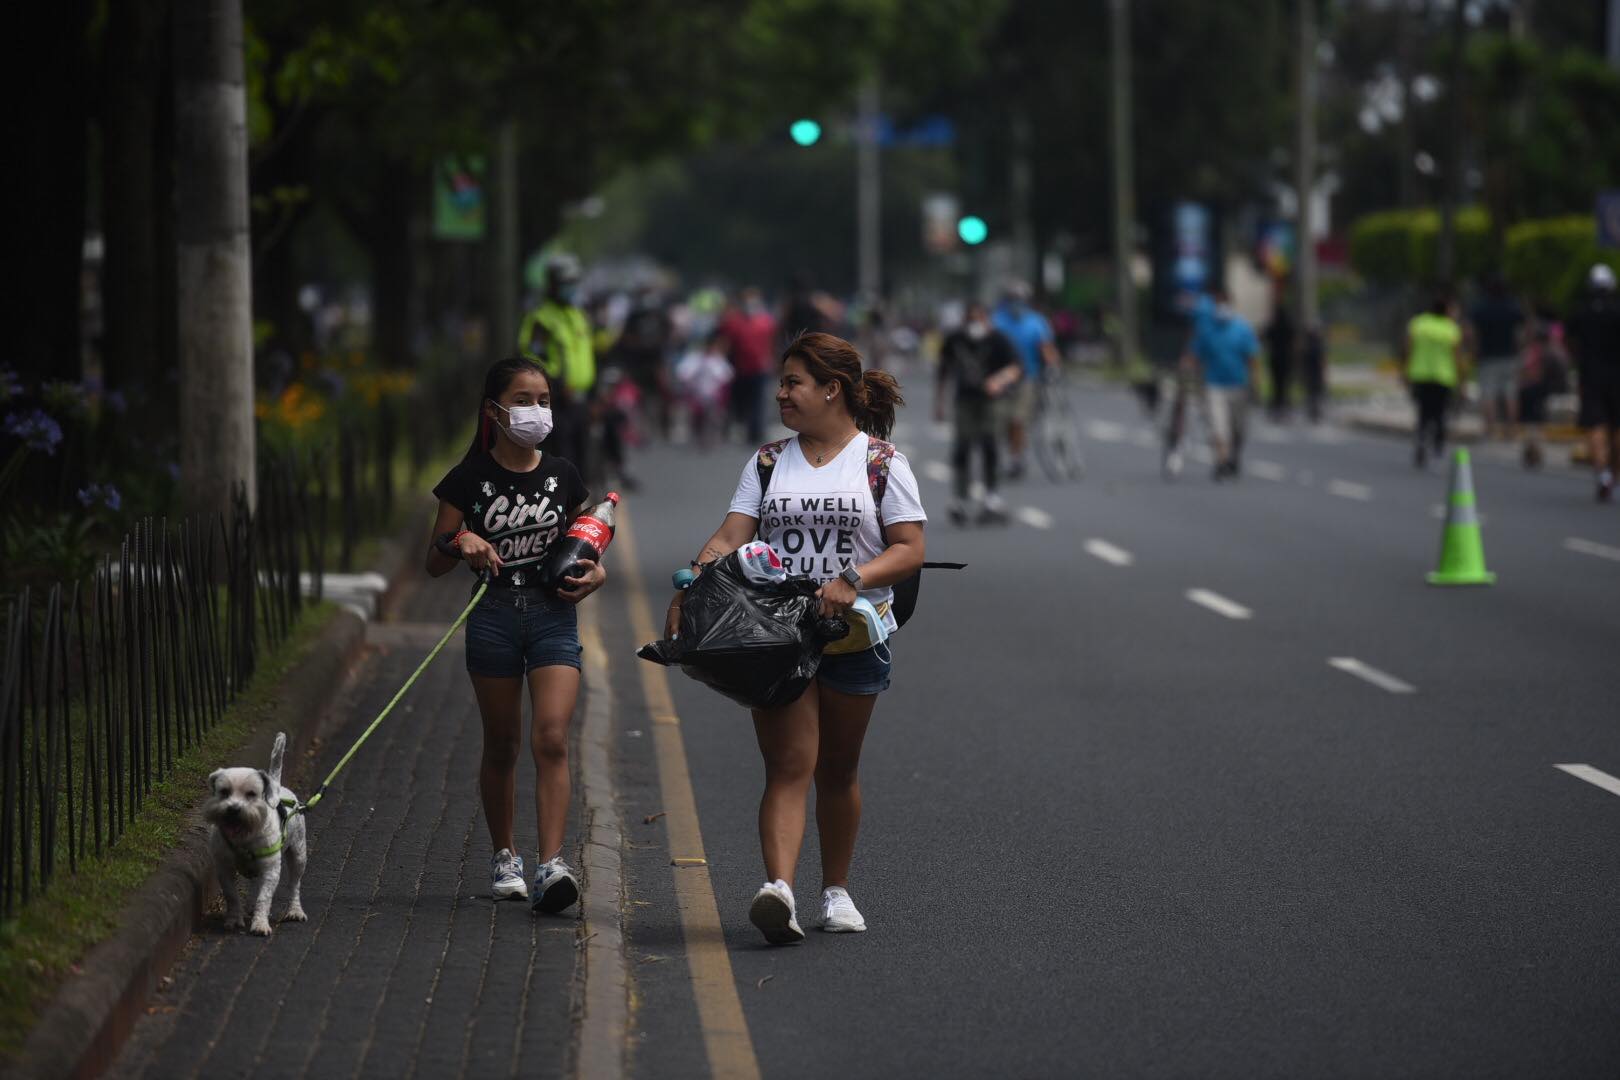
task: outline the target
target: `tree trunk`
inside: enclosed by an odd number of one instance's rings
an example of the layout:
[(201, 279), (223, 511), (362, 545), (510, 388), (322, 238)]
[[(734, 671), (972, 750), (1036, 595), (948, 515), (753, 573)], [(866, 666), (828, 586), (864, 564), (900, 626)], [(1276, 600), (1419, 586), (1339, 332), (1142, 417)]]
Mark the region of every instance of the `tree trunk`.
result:
[(181, 464), (185, 503), (193, 512), (228, 512), (234, 491), (242, 485), (252, 506), (255, 490), (250, 261), (242, 9), (240, 0), (185, 0), (175, 11), (176, 197), (184, 212), (177, 215), (181, 397)]
[(86, 43), (90, 6), (87, 0), (65, 0), (33, 9), (34, 28), (25, 34), (29, 71), (45, 73), (32, 87), (36, 92), (14, 110), (20, 131), (10, 157), (21, 166), (13, 170), (22, 182), (21, 212), (13, 216), (14, 248), (27, 263), (27, 285), (8, 290), (17, 309), (9, 325), (17, 332), (6, 353), (6, 362), (30, 380), (43, 377), (71, 377), (81, 371), (80, 317), (87, 180), (87, 129), (90, 77)]
[[(159, 268), (159, 215), (168, 208), (166, 184), (160, 192), (157, 152), (159, 109), (169, 0), (125, 0), (109, 7), (102, 125), (104, 152), (101, 180), (105, 250), (102, 283), (104, 303), (104, 363), (106, 382), (129, 390), (140, 389), (143, 401), (162, 390), (167, 364), (160, 344), (162, 291)], [(172, 415), (160, 409), (155, 420), (172, 420)]]
[(1454, 4), (1451, 24), (1447, 87), (1446, 160), (1442, 167), (1442, 190), (1440, 212), (1440, 226), (1436, 256), (1436, 280), (1443, 289), (1452, 287), (1456, 268), (1455, 247), (1455, 215), (1464, 193), (1462, 170), (1463, 74), (1463, 52), (1466, 40), (1466, 5), (1459, 1)]

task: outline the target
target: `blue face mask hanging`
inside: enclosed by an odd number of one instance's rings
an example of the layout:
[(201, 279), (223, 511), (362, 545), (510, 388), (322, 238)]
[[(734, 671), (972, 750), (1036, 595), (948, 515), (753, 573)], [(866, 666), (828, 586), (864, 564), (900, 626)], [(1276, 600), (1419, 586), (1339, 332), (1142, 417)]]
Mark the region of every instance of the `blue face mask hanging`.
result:
[(865, 598), (859, 596), (851, 608), (850, 615), (851, 619), (859, 619), (865, 624), (869, 641), (875, 650), (882, 650), (876, 654), (886, 664), (892, 663), (892, 655), (885, 643), (889, 635), (886, 624), (875, 606)]

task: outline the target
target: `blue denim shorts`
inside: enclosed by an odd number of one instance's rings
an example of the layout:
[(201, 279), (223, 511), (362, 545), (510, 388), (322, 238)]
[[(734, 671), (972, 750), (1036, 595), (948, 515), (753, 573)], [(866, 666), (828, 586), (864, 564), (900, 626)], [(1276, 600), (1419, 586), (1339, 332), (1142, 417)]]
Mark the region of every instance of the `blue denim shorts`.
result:
[(534, 589), (505, 587), (488, 591), (468, 616), (465, 641), (466, 665), (469, 674), (490, 677), (520, 677), (538, 667), (565, 665), (580, 669), (582, 649), (578, 633), (576, 608), (568, 603)]
[(889, 689), (892, 666), (892, 639), (879, 647), (845, 654), (823, 655), (816, 679), (820, 686), (850, 695), (874, 695)]

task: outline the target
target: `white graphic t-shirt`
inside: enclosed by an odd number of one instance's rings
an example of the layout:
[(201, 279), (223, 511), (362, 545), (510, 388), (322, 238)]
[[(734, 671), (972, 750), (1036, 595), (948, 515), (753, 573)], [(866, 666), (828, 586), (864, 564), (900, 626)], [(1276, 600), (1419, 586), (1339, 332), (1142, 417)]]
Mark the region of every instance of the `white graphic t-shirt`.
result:
[[(803, 575), (821, 583), (835, 578), (846, 565), (864, 566), (884, 550), (878, 514), (874, 513), (867, 471), (868, 435), (858, 433), (833, 459), (816, 468), (805, 457), (796, 436), (785, 444), (771, 474), (768, 492), (761, 493), (755, 454), (749, 455), (729, 509), (759, 519), (759, 537), (774, 546), (790, 575)], [(889, 464), (889, 473), (881, 510), (883, 525), (927, 521), (914, 474), (904, 454), (896, 450)], [(894, 591), (888, 585), (859, 593), (884, 612), (889, 630), (895, 629), (893, 615), (887, 612)]]

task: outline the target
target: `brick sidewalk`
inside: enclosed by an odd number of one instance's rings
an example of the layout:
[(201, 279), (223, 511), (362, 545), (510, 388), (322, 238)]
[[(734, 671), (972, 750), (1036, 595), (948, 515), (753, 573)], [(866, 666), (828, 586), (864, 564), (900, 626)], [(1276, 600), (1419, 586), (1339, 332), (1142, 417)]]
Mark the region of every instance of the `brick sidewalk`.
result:
[[(489, 846), (475, 787), (481, 731), (457, 636), (368, 742), (309, 817), (311, 859), (302, 892), (309, 923), (281, 923), (268, 941), (220, 930), (217, 911), (209, 919), (138, 1027), (111, 1075), (129, 1077), (463, 1076), (562, 1075), (569, 1069), (577, 980), (578, 917), (533, 917), (523, 902), (491, 903), (487, 873)], [(455, 575), (420, 589), (406, 604), (407, 623), (370, 627), (373, 654), (340, 704), (343, 725), (329, 737), (297, 791), (306, 797), (419, 662), (467, 598), (467, 581)], [(533, 766), (519, 767), (517, 834), (527, 862), (533, 862)], [(572, 821), (568, 851), (578, 853), (577, 823)], [(285, 899), (278, 895), (272, 917), (284, 911)]]

